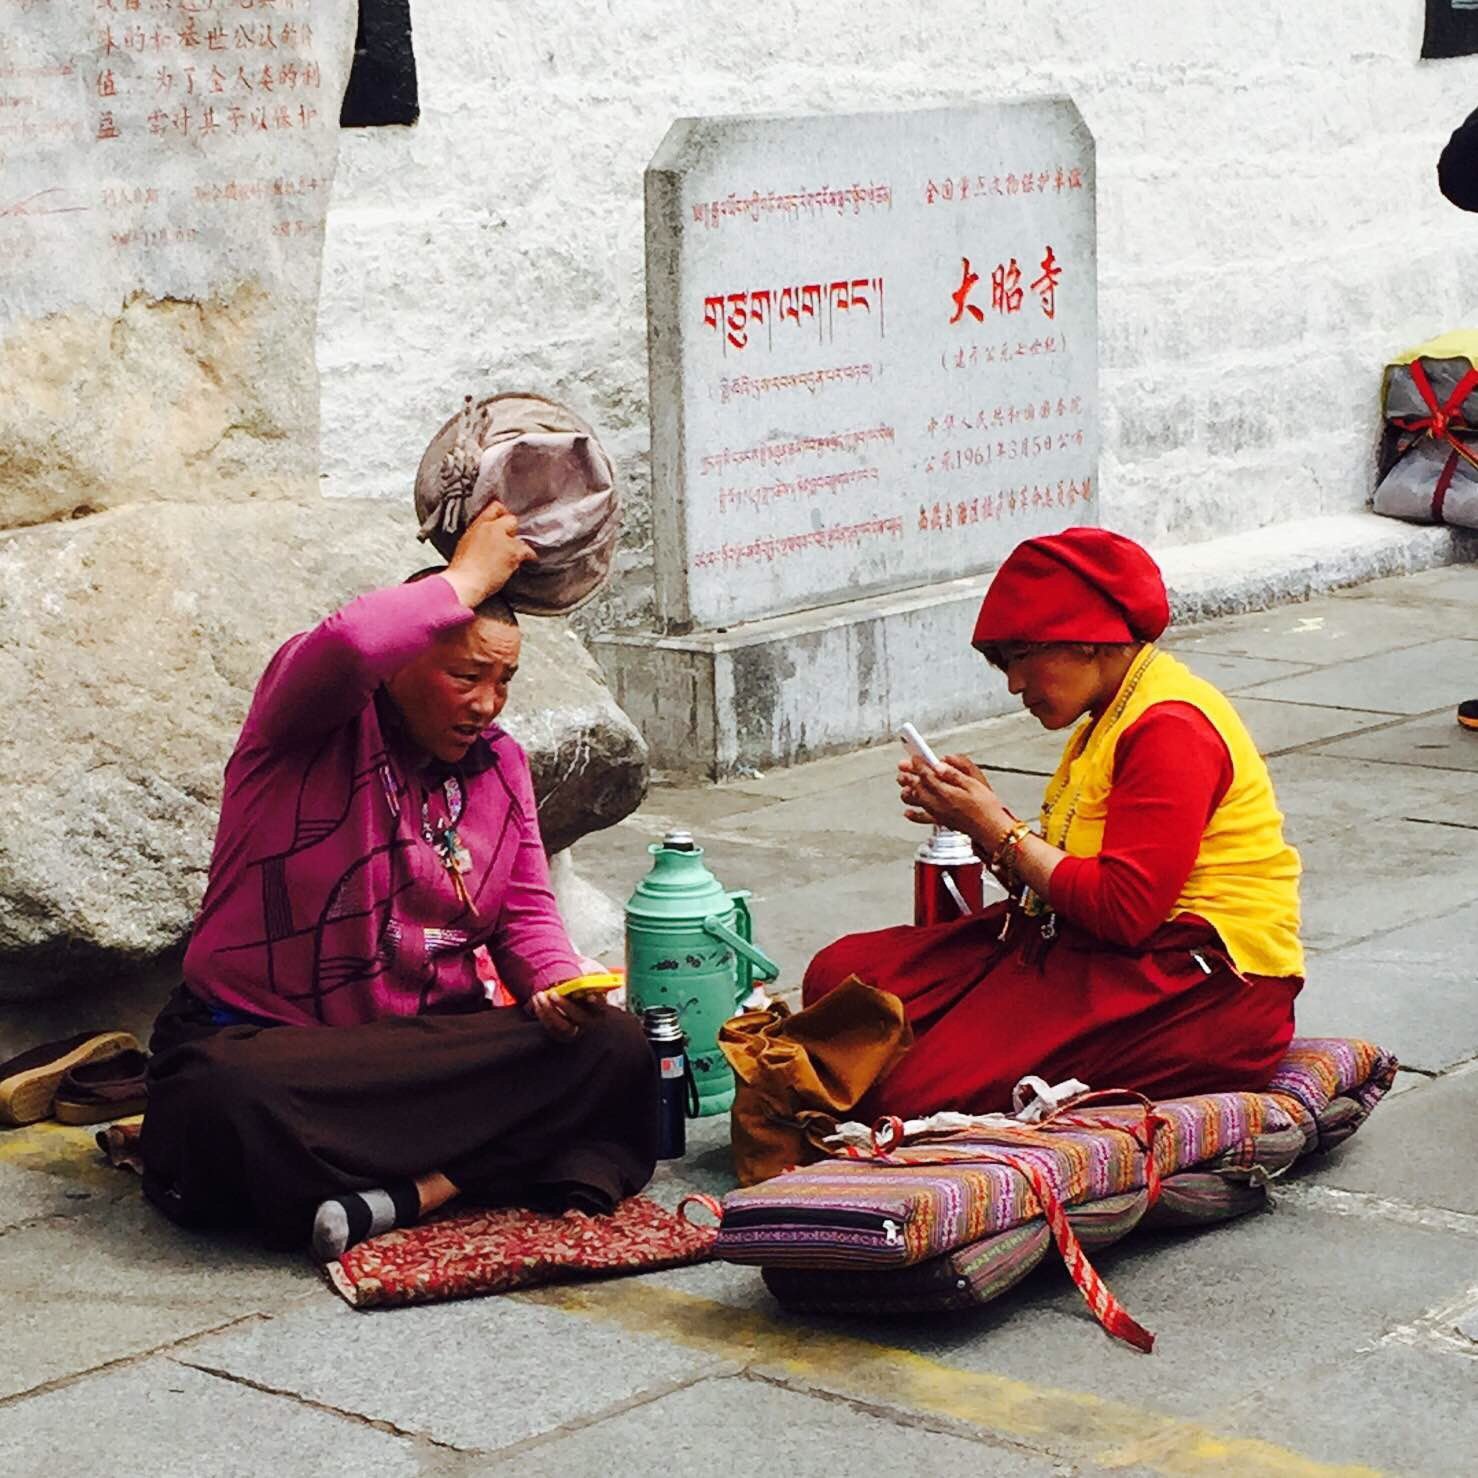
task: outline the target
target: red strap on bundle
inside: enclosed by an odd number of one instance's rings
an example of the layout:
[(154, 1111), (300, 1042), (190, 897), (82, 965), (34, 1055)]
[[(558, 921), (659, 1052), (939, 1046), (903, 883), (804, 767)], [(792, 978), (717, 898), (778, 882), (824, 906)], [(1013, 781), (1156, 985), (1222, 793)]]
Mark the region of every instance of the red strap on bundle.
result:
[(1448, 444), (1457, 455), (1478, 469), (1478, 456), (1454, 434), (1454, 426), (1466, 430), (1478, 430), (1466, 426), (1459, 414), (1466, 398), (1478, 385), (1478, 368), (1470, 368), (1457, 384), (1446, 402), (1440, 406), (1421, 360), (1412, 360), (1409, 367), (1413, 383), (1429, 411), (1429, 416), (1418, 418), (1392, 418), (1394, 424), (1404, 430), (1423, 433)]
[[(1155, 1336), (1136, 1321), (1120, 1303), (1091, 1264), (1071, 1224), (1067, 1210), (1055, 1186), (1034, 1163), (1002, 1149), (995, 1152), (983, 1151), (977, 1156), (980, 1162), (1003, 1164), (1022, 1175), (1030, 1187), (1070, 1276), (1099, 1323), (1109, 1334), (1148, 1354), (1153, 1350)], [(1159, 1198), (1161, 1177), (1155, 1155), (1155, 1136), (1166, 1121), (1154, 1113), (1152, 1103), (1141, 1095), (1125, 1091), (1109, 1090), (1083, 1095), (1036, 1125), (1022, 1125), (1019, 1130), (984, 1131), (1001, 1134), (1010, 1143), (1057, 1130), (1095, 1128), (1130, 1134), (1145, 1157), (1145, 1187), (1150, 1207)], [(903, 1141), (904, 1125), (896, 1116), (888, 1116), (873, 1127), (874, 1157), (899, 1164), (931, 1164), (928, 1159), (899, 1159), (891, 1153)], [(1137, 1102), (1145, 1112), (1138, 1124), (1104, 1116), (1081, 1114), (1080, 1109), (1090, 1101), (1106, 1100)], [(932, 1163), (962, 1164), (961, 1157), (947, 1157)]]
[(723, 1218), (723, 1210), (721, 1202), (715, 1197), (705, 1193), (691, 1193), (680, 1199), (675, 1214), (681, 1219), (691, 1225), (697, 1225), (687, 1213), (689, 1205), (697, 1205), (708, 1211), (715, 1219), (715, 1225), (720, 1224)]
[(1116, 1298), (1088, 1259), (1072, 1227), (1065, 1208), (1055, 1189), (1033, 1163), (1003, 1155), (1003, 1161), (1024, 1175), (1031, 1186), (1065, 1265), (1076, 1286), (1101, 1326), (1110, 1334), (1146, 1353), (1152, 1352), (1155, 1336), (1136, 1321)]

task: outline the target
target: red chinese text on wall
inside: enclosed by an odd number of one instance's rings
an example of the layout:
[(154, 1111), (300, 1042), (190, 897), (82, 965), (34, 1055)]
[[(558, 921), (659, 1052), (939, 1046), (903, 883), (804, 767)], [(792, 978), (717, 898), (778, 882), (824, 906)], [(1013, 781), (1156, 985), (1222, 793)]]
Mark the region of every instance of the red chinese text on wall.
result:
[(917, 530), (931, 534), (954, 532), (973, 525), (1025, 514), (1033, 510), (1064, 509), (1091, 501), (1093, 478), (1089, 476), (1079, 481), (1075, 479), (1060, 479), (1054, 484), (1021, 485), (970, 498), (919, 506)]
[[(1035, 296), (1045, 317), (1052, 320), (1056, 314), (1056, 291), (1062, 276), (1062, 269), (1050, 244), (1045, 247), (1040, 264), (1040, 275), (1024, 289), (1022, 285), (1023, 274), (1014, 255), (1006, 263), (999, 263), (991, 269), (989, 311), (1005, 318), (1022, 312), (1027, 289)], [(975, 290), (980, 281), (980, 274), (972, 269), (970, 258), (962, 258), (960, 283), (949, 295), (954, 307), (949, 323), (958, 323), (967, 315), (977, 323), (985, 321), (986, 311), (975, 298)]]
[(923, 188), (923, 200), (928, 205), (1024, 196), (1054, 194), (1085, 188), (1082, 166), (1055, 165), (1050, 167), (1002, 175), (968, 174), (944, 175), (927, 179)]

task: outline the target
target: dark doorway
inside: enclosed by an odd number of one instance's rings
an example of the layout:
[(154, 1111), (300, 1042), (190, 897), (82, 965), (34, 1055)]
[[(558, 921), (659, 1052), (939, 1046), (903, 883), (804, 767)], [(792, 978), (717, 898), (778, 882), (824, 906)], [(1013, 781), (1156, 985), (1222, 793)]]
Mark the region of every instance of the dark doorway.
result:
[(359, 15), (353, 63), (341, 110), (341, 127), (353, 127), (415, 124), (419, 115), (418, 89), (412, 41), (409, 0), (359, 0)]

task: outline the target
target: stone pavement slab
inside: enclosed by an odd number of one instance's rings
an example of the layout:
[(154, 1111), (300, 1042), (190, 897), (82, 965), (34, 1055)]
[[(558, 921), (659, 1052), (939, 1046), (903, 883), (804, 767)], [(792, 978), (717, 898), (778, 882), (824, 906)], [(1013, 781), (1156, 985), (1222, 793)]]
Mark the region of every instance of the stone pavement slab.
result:
[[(968, 754), (996, 781), (1003, 771), (1018, 771), (1041, 777), (1050, 777), (1055, 771), (1071, 730), (1047, 731), (1027, 712), (993, 719), (941, 735), (937, 749)], [(1038, 804), (1044, 787), (1040, 777), (1035, 786)]]
[(1333, 708), (1254, 698), (1239, 694), (1235, 700), (1236, 708), (1252, 735), (1261, 753), (1267, 756), (1278, 756), (1288, 751), (1331, 740), (1391, 722), (1391, 715), (1345, 708)]
[(1137, 1235), (1093, 1255), (1095, 1265), (1126, 1308), (1157, 1336), (1155, 1354), (1148, 1358), (1103, 1333), (1055, 1258), (995, 1305), (955, 1319), (820, 1321), (822, 1330), (847, 1328), (862, 1340), (887, 1343), (963, 1371), (991, 1372), (1036, 1386), (1105, 1395), (1143, 1410), (1178, 1416), (1203, 1415), (1245, 1396), (1278, 1390), (1459, 1295), (1478, 1275), (1478, 1238), (1286, 1205), (1199, 1232)]
[(192, 1370), (165, 1358), (153, 1358), (126, 1368), (100, 1373), (0, 1409), (0, 1474), (7, 1478), (79, 1478), (83, 1475), (140, 1475), (146, 1478), (312, 1478), (328, 1473), (373, 1474), (378, 1478), (417, 1478), (423, 1461), (414, 1443), (362, 1423)]
[(514, 1297), (496, 1297), (375, 1311), (353, 1310), (324, 1286), (321, 1297), (300, 1309), (193, 1343), (179, 1358), (199, 1368), (218, 1371), (344, 1411), (391, 1422), (397, 1429), (465, 1450), (491, 1451), (728, 1368), (724, 1359), (692, 1357), (691, 1352), (652, 1336), (631, 1334)]
[(1444, 637), (1418, 645), (1338, 663), (1309, 672), (1249, 685), (1241, 690), (1251, 696), (1338, 707), (1414, 715), (1454, 705), (1471, 695), (1468, 690), (1478, 672), (1478, 642)]
[[(888, 746), (876, 752), (877, 768), (873, 775), (836, 787), (828, 787), (811, 796), (784, 801), (745, 815), (740, 835), (732, 825), (714, 834), (753, 844), (773, 837), (814, 849), (840, 863), (853, 856), (882, 860), (894, 856), (908, 857), (928, 833), (928, 828), (908, 821), (902, 814), (896, 778), (897, 754)], [(1042, 788), (1039, 778), (1007, 774), (1000, 776), (997, 791), (1011, 808), (1038, 806)]]
[(1478, 832), (1405, 820), (1397, 810), (1393, 815), (1373, 816), (1357, 824), (1325, 829), (1298, 812), (1289, 814), (1287, 834), (1301, 853), (1304, 868), (1302, 936), (1309, 950), (1328, 950), (1366, 938), (1375, 939), (1401, 929), (1420, 933), (1424, 921), (1441, 919), (1472, 901), (1474, 869), (1478, 864)]
[[(1434, 606), (1478, 607), (1478, 564), (1468, 563), (1440, 567), (1415, 574), (1371, 581), (1340, 592), (1338, 599), (1389, 602), (1424, 610)], [(1456, 619), (1439, 612), (1430, 627), (1439, 628), (1444, 620)]]
[[(1372, 656), (1400, 647), (1418, 646), (1444, 636), (1466, 636), (1472, 633), (1450, 618), (1436, 621), (1424, 605), (1402, 601), (1393, 591), (1385, 598), (1354, 598), (1359, 592), (1349, 591), (1192, 627), (1172, 627), (1162, 643), (1189, 662), (1195, 653), (1214, 653), (1292, 662), (1321, 667)], [(1463, 577), (1478, 591), (1478, 572)]]
[(1295, 1380), (1221, 1420), (1228, 1429), (1318, 1454), (1322, 1462), (1377, 1469), (1414, 1478), (1447, 1478), (1474, 1471), (1478, 1440), (1478, 1359), (1388, 1344)]
[[(1308, 981), (1297, 1003), (1298, 1030), (1307, 1035), (1354, 1035), (1367, 1038), (1396, 1053), (1407, 1067), (1438, 1073), (1478, 1055), (1478, 990), (1475, 986), (1472, 953), (1478, 921), (1478, 904), (1453, 899), (1451, 908), (1421, 922), (1390, 928), (1362, 942), (1309, 955)], [(1471, 898), (1471, 879), (1478, 874), (1478, 842), (1476, 838), (1459, 874)], [(1366, 889), (1363, 881), (1348, 906), (1357, 920), (1362, 917), (1359, 906)], [(1370, 910), (1378, 908), (1381, 900), (1370, 899)]]
[(9, 1232), (28, 1223), (48, 1218), (77, 1215), (96, 1194), (91, 1190), (65, 1179), (0, 1161), (0, 1234)]
[(0, 1363), (0, 1398), (112, 1361), (141, 1354), (264, 1309), (282, 1309), (313, 1290), (319, 1275), (303, 1260), (264, 1252), (251, 1245), (192, 1235), (174, 1227), (144, 1203), (133, 1182), (132, 1193), (65, 1219), (34, 1223), (0, 1237), (0, 1308), (3, 1312), (5, 1358)]
[[(808, 1393), (824, 1393), (903, 1420), (971, 1431), (1060, 1460), (1075, 1472), (1277, 1475), (1324, 1473), (1319, 1451), (1290, 1436), (1286, 1445), (1238, 1436), (1225, 1411), (1243, 1393), (1249, 1410), (1264, 1396), (1290, 1389), (1381, 1337), (1381, 1322), (1404, 1314), (1400, 1328), (1415, 1327), (1435, 1305), (1454, 1307), (1453, 1288), (1465, 1292), (1475, 1238), (1388, 1225), (1366, 1264), (1329, 1275), (1324, 1264), (1345, 1262), (1369, 1222), (1365, 1218), (1331, 1245), (1307, 1236), (1312, 1225), (1355, 1218), (1300, 1215), (1288, 1258), (1270, 1243), (1246, 1262), (1229, 1252), (1218, 1263), (1172, 1268), (1153, 1299), (1126, 1279), (1123, 1261), (1099, 1257), (1121, 1297), (1152, 1324), (1162, 1312), (1186, 1311), (1163, 1319), (1157, 1354), (1147, 1357), (1112, 1343), (1083, 1312), (1065, 1313), (1056, 1302), (1081, 1303), (1060, 1269), (1044, 1269), (1003, 1299), (974, 1314), (911, 1319), (833, 1319), (796, 1315), (756, 1302), (750, 1285), (696, 1281), (711, 1269), (682, 1269), (684, 1283), (624, 1282), (551, 1288), (530, 1296), (635, 1333), (658, 1333), (699, 1353), (733, 1353), (747, 1361), (747, 1373)], [(1394, 1248), (1427, 1268), (1404, 1271), (1401, 1287), (1371, 1296), (1366, 1285), (1379, 1278)], [(1399, 1243), (1402, 1231), (1414, 1231), (1416, 1242)]]
[[(1394, 721), (1390, 714), (1249, 698), (1239, 695), (1235, 705), (1263, 755), (1270, 755), (1343, 738), (1374, 726), (1389, 725)], [(1054, 774), (1071, 730), (1046, 731), (1028, 714), (991, 720), (942, 737), (942, 741), (971, 755), (993, 776), (1003, 768), (1048, 777)]]
[(1258, 684), (1297, 677), (1314, 670), (1308, 664), (1180, 647), (1167, 643), (1167, 647), (1197, 675), (1225, 692), (1234, 694)]
[(1103, 1334), (1064, 1275), (1046, 1305), (1062, 1317), (1015, 1326), (1009, 1339), (961, 1340), (949, 1350), (950, 1360), (969, 1370), (979, 1363), (1022, 1379), (1074, 1384), (1089, 1372), (1088, 1389), (1112, 1388), (1118, 1399), (1177, 1414), (1203, 1413), (1239, 1395), (1286, 1388), (1334, 1356), (1354, 1350), (1452, 1297), (1472, 1280), (1478, 1243), (1454, 1234), (1282, 1206), (1198, 1233), (1135, 1237), (1095, 1256), (1095, 1263), (1125, 1307), (1157, 1335), (1154, 1363)]
[[(860, 917), (876, 920), (876, 926), (911, 922), (912, 898), (908, 869), (917, 838), (905, 836), (877, 849), (858, 847), (856, 834), (810, 831), (793, 837), (782, 829), (763, 835), (738, 833), (719, 822), (710, 828), (695, 827), (695, 837), (705, 850), (705, 862), (726, 887), (750, 889), (756, 942), (782, 969), (772, 994), (798, 992), (806, 963), (829, 935), (820, 920)], [(651, 865), (645, 846), (652, 837), (641, 825), (624, 824), (580, 843), (577, 855), (581, 875), (598, 884), (617, 904), (624, 902)]]
[[(738, 815), (710, 801), (708, 811), (687, 805), (688, 796), (731, 795), (739, 786), (722, 786), (706, 792), (655, 786), (641, 812), (616, 827), (582, 839), (575, 852), (580, 872), (618, 902), (624, 902), (651, 864), (646, 845), (672, 825), (688, 826), (705, 850), (707, 864), (726, 887), (751, 889), (757, 941), (783, 969), (777, 991), (794, 992), (813, 953), (847, 928), (881, 927), (912, 922), (912, 854), (928, 832), (901, 816), (894, 778), (900, 747), (884, 744), (854, 755), (818, 762), (808, 794), (788, 795), (790, 776), (780, 775), (776, 798), (763, 805), (768, 778), (742, 784), (747, 807)], [(1041, 780), (1028, 774), (999, 776), (998, 791), (1021, 815), (1035, 812), (1040, 800)]]
[[(1478, 735), (1457, 725), (1450, 707), (1437, 712), (1315, 746), (1316, 753), (1403, 765), (1478, 772)], [(1478, 826), (1478, 807), (1454, 815), (1454, 819)], [(1471, 676), (1474, 690), (1478, 693), (1478, 667)]]
[[(1478, 1070), (1476, 1066), (1421, 1085), (1379, 1108), (1340, 1153), (1315, 1163), (1299, 1177), (1344, 1190), (1356, 1191), (1420, 1208), (1434, 1208), (1478, 1217), (1478, 1177), (1469, 1172), (1478, 1133)], [(1475, 1248), (1472, 1278), (1478, 1283), (1478, 1252)], [(1477, 1367), (1471, 1377), (1478, 1383)]]
[(563, 1437), (510, 1455), (485, 1471), (518, 1473), (529, 1478), (576, 1478), (600, 1474), (694, 1474), (716, 1466), (729, 1478), (836, 1478), (865, 1473), (984, 1473), (996, 1478), (1044, 1478), (1064, 1470), (1050, 1458), (1027, 1455), (1001, 1444), (970, 1440), (889, 1419), (854, 1406), (739, 1377), (706, 1380)]

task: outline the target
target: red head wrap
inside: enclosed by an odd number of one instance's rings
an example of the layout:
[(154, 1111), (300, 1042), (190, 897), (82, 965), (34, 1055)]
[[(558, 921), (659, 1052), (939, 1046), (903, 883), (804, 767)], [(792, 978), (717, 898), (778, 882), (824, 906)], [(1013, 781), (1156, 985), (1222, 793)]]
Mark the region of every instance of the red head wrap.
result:
[(1017, 546), (995, 574), (980, 609), (972, 641), (977, 649), (1014, 642), (1047, 642), (1124, 643), (1155, 640), (1169, 624), (1168, 598), (1159, 568), (1145, 549), (1126, 537), (1098, 528), (1074, 527), (1057, 534), (1030, 539)]

